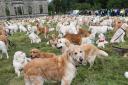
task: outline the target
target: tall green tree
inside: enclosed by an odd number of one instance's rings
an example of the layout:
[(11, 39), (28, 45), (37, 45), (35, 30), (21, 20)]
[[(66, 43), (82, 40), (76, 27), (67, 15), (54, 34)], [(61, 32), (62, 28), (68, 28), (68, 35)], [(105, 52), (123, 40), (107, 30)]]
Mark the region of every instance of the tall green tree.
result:
[(108, 0), (107, 7), (110, 8), (128, 8), (128, 0)]
[(128, 0), (53, 0), (49, 5), (49, 10), (50, 10), (57, 13), (66, 13), (68, 11), (77, 9), (81, 10), (92, 9), (90, 10), (95, 9), (99, 9), (114, 8), (128, 8)]

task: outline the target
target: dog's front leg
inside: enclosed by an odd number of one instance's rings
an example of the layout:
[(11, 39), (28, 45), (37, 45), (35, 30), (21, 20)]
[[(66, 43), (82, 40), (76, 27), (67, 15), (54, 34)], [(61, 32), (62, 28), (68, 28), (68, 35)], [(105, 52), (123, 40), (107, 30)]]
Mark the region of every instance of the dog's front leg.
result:
[(47, 36), (45, 32), (44, 35), (45, 38), (46, 40)]
[(3, 57), (1, 53), (1, 55), (1, 60)]
[(6, 52), (7, 59), (9, 59), (8, 52)]
[(31, 44), (34, 43), (34, 39), (32, 39), (31, 42)]
[(61, 85), (70, 85), (72, 80), (72, 79), (69, 80), (64, 78), (64, 79), (61, 80)]
[(89, 65), (90, 63), (90, 65), (89, 69), (91, 69), (94, 63), (96, 56), (97, 55), (92, 55), (88, 56), (88, 60), (87, 58)]
[(70, 70), (67, 70), (64, 77), (63, 77), (61, 81), (61, 85), (71, 85), (71, 83), (76, 74), (76, 70), (73, 66), (73, 68), (70, 68)]
[(29, 80), (31, 79), (25, 79), (25, 85), (32, 85), (31, 81)]
[(15, 69), (15, 73), (16, 73), (18, 77), (20, 77), (20, 73), (19, 69)]
[(105, 47), (104, 42), (102, 46), (104, 49)]
[(36, 77), (32, 79), (32, 84), (30, 85), (44, 85), (44, 79), (40, 76), (36, 76)]
[(32, 45), (32, 41), (31, 39), (31, 43)]

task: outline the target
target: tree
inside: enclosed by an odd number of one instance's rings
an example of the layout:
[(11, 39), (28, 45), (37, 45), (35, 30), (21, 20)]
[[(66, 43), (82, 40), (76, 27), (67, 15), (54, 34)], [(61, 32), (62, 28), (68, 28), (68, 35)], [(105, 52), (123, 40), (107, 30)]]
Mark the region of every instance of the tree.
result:
[(107, 4), (107, 7), (110, 8), (128, 8), (128, 0), (109, 0)]
[(61, 0), (53, 0), (52, 4), (53, 2), (53, 7), (56, 9), (54, 11), (57, 13), (59, 13), (62, 7), (61, 4)]
[(10, 12), (8, 7), (6, 3), (5, 12), (6, 10), (6, 16), (10, 16)]
[(66, 13), (68, 11), (77, 9), (81, 10), (92, 9), (99, 9), (114, 8), (128, 8), (128, 0), (54, 0), (50, 3), (49, 8), (50, 12), (51, 10), (57, 13)]

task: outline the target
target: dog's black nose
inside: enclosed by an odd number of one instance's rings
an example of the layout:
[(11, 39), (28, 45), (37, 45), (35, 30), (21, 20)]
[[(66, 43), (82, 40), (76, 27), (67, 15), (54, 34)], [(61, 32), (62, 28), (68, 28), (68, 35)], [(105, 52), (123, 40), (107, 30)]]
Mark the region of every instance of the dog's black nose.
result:
[(31, 54), (30, 56), (28, 57), (32, 59), (33, 58)]
[(79, 59), (82, 63), (83, 59), (81, 56)]
[(57, 46), (57, 44), (54, 45)]

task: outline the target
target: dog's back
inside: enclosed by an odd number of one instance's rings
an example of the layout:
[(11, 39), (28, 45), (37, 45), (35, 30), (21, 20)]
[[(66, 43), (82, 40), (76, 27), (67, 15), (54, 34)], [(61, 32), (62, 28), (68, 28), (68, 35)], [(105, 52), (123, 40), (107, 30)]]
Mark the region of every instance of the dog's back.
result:
[(80, 34), (69, 34), (69, 33), (65, 35), (64, 38), (68, 39), (71, 43), (77, 44), (80, 45), (82, 37)]
[(41, 52), (41, 54), (40, 58), (52, 58), (56, 56), (54, 53), (49, 53)]
[(79, 29), (79, 30), (78, 34), (82, 35), (83, 37), (87, 37), (92, 33), (88, 31), (83, 29)]

